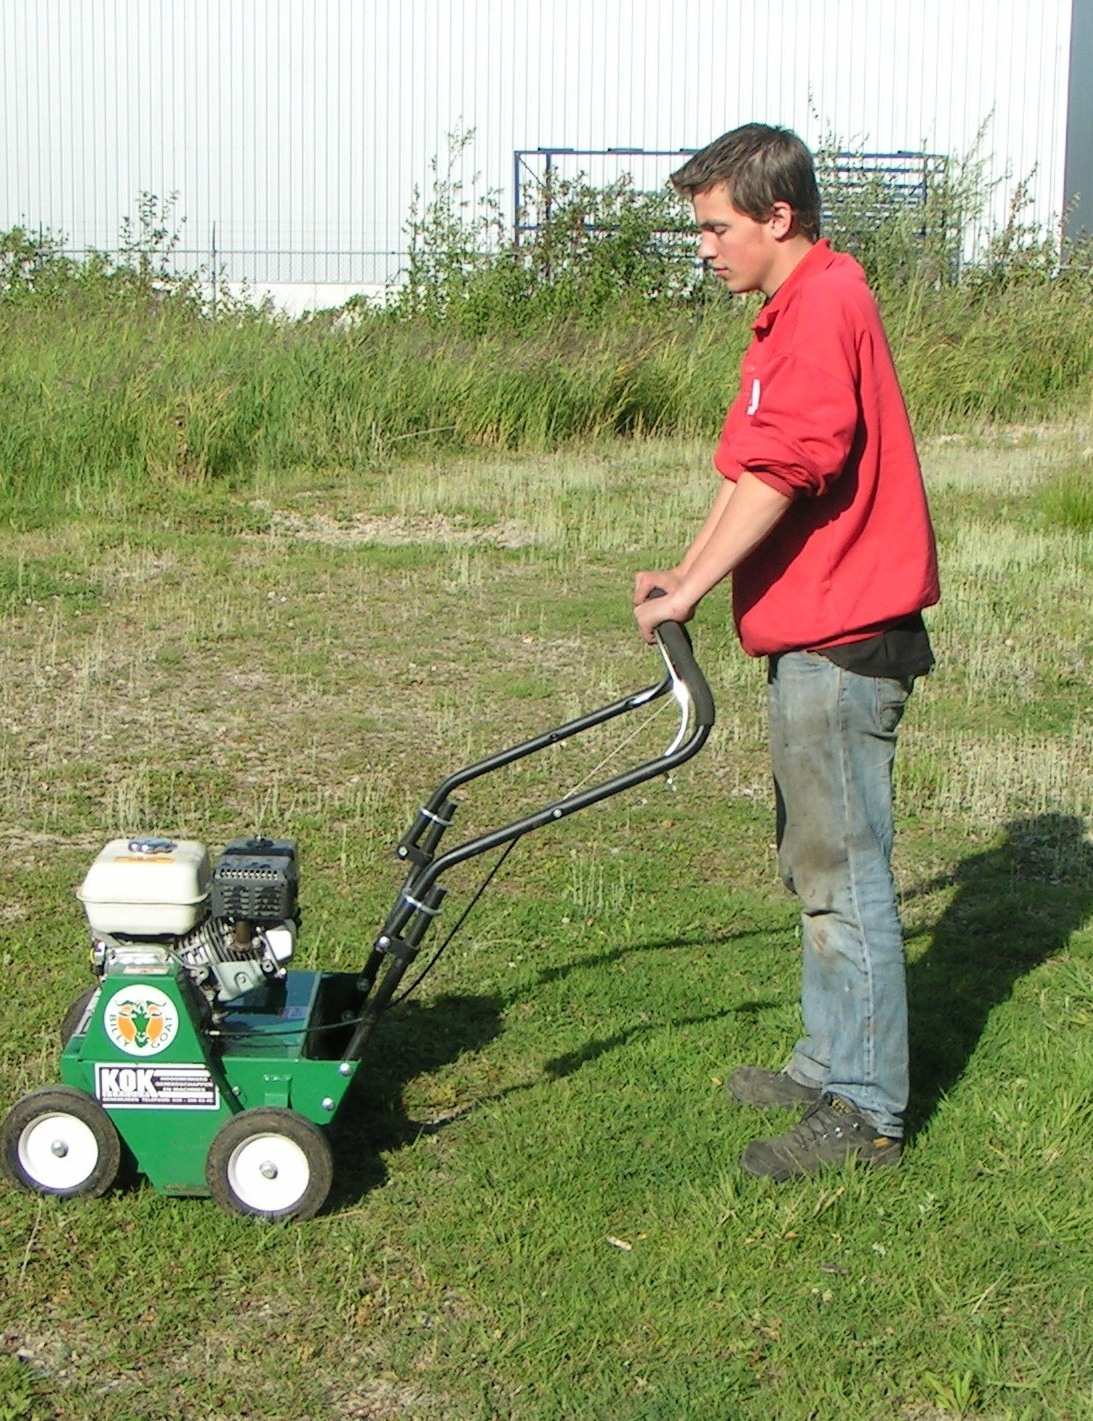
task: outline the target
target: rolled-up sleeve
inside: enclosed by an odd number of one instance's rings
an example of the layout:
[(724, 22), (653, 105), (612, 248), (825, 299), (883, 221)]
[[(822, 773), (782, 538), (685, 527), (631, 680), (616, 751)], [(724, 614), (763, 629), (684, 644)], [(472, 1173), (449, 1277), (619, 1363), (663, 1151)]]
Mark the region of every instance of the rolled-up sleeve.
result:
[(774, 361), (757, 380), (751, 399), (755, 406), (738, 425), (731, 440), (731, 455), (737, 465), (791, 498), (823, 495), (847, 465), (859, 420), (858, 398), (852, 380), (818, 363), (790, 352)]
[(830, 289), (811, 284), (800, 290), (786, 308), (764, 311), (754, 326), (756, 337), (744, 359), (739, 393), (727, 416), (715, 462), (724, 475), (736, 478), (744, 469), (793, 499), (822, 496), (849, 465), (861, 422), (860, 398), (863, 325), (856, 286), (840, 289), (835, 300)]

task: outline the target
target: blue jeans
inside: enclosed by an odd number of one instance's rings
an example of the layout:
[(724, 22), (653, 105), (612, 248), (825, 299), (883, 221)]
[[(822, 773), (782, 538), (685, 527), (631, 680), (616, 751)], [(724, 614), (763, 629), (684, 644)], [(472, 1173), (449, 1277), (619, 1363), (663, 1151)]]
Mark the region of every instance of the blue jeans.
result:
[(898, 727), (912, 683), (846, 672), (815, 652), (792, 652), (773, 659), (767, 683), (772, 763), (777, 798), (779, 870), (784, 881), (802, 904), (802, 1012), (804, 1032), (785, 1068), (795, 1080), (845, 1096), (878, 1131), (899, 1138), (908, 1094), (906, 975), (902, 934), (890, 861), (893, 840), (892, 775)]

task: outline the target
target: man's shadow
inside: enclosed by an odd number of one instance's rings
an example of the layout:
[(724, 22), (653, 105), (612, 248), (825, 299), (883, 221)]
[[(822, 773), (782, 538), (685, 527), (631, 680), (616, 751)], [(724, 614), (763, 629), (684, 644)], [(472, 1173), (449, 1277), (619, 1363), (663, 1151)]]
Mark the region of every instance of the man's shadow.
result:
[[(943, 1096), (962, 1078), (993, 1009), (1008, 998), (1017, 980), (1066, 947), (1070, 938), (1093, 914), (1093, 849), (1077, 816), (1046, 814), (1009, 823), (1002, 842), (963, 861), (950, 876), (914, 887), (904, 900), (955, 886), (955, 894), (932, 930), (930, 947), (908, 965), (912, 1084), (907, 1123), (911, 1136), (931, 1118)], [(412, 1080), (487, 1045), (500, 1031), (504, 1005), (498, 997), (447, 995), (425, 1004), (407, 1002), (379, 1020), (334, 1131), (335, 1180), (329, 1207), (352, 1206), (387, 1179), (382, 1152), (403, 1147), (461, 1117), (469, 1106), (424, 1121), (411, 1118), (404, 1103), (404, 1090)], [(623, 1044), (630, 1033), (622, 1033), (545, 1064), (548, 1076), (569, 1075), (603, 1052)], [(767, 1002), (748, 1002), (734, 1008), (745, 1013), (771, 1005)]]
[(907, 967), (912, 1080), (907, 1123), (909, 1135), (922, 1128), (965, 1071), (993, 1010), (1009, 997), (1017, 980), (1051, 957), (1065, 950), (1070, 938), (1093, 914), (1093, 851), (1080, 818), (1051, 812), (1008, 823), (1003, 842), (962, 861), (951, 876), (918, 886), (907, 897), (919, 896), (955, 884), (956, 892), (933, 929), (931, 945)]

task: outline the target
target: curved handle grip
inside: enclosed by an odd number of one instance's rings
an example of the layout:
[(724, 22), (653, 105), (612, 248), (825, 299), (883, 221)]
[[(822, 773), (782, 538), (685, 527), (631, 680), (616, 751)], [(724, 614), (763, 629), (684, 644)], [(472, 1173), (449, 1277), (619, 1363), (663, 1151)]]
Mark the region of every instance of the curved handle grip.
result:
[(670, 621), (661, 624), (656, 630), (656, 636), (673, 679), (687, 688), (694, 710), (696, 725), (708, 728), (713, 726), (715, 719), (715, 709), (711, 690), (695, 659), (690, 638), (684, 627), (679, 623)]
[[(682, 623), (666, 620), (655, 629), (655, 636), (673, 681), (685, 687), (694, 710), (696, 725), (708, 728), (713, 726), (715, 719), (714, 700), (708, 684), (696, 661), (690, 637)], [(662, 588), (653, 588), (646, 600), (667, 595)]]

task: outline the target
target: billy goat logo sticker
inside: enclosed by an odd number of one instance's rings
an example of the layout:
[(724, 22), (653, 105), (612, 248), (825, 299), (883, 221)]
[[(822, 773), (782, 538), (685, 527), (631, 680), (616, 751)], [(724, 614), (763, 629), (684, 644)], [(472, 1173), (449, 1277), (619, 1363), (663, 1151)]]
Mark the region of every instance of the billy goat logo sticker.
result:
[(130, 1055), (146, 1057), (156, 1055), (166, 1049), (175, 1038), (178, 1028), (178, 1012), (170, 998), (159, 989), (147, 985), (117, 992), (106, 1006), (104, 1020), (107, 1034), (115, 1046)]

